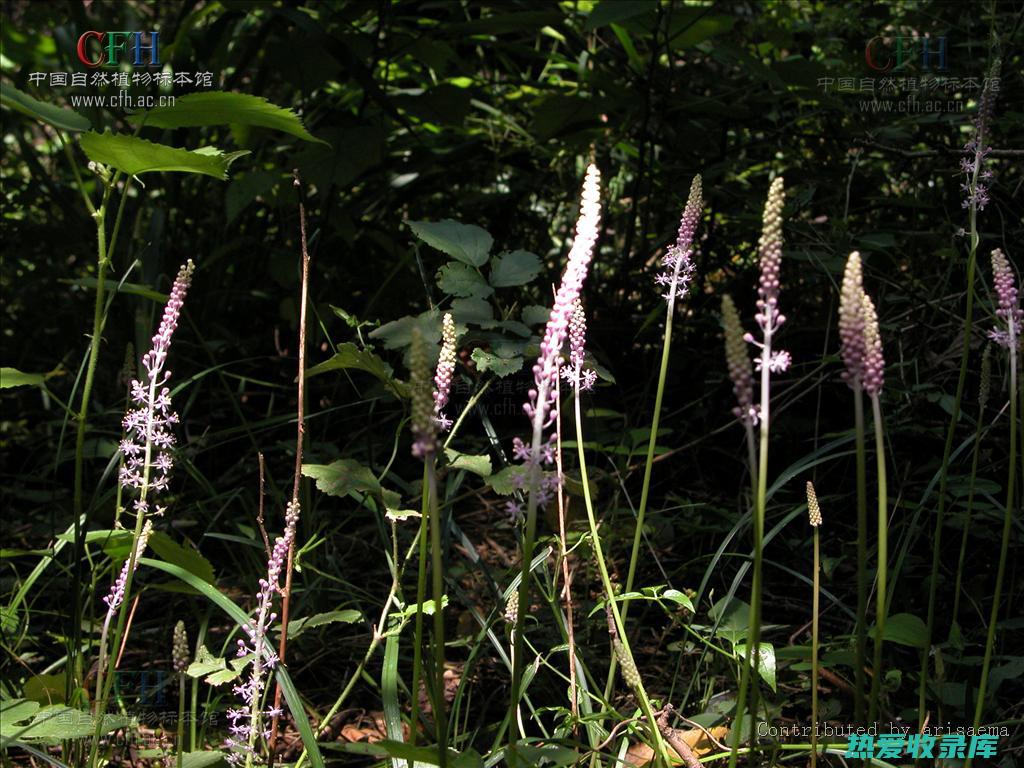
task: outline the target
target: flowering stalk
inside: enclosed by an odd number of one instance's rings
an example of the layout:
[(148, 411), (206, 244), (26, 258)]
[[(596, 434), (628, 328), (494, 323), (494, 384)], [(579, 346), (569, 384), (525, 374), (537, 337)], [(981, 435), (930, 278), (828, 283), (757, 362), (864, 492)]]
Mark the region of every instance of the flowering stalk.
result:
[(737, 405), (732, 411), (745, 427), (748, 456), (748, 463), (753, 495), (757, 493), (757, 462), (754, 432), (754, 427), (757, 422), (757, 409), (753, 402), (753, 366), (747, 352), (741, 322), (735, 305), (729, 294), (722, 297), (722, 319), (725, 341), (726, 360), (729, 376), (733, 383), (733, 390), (737, 400)]
[[(760, 372), (760, 405), (758, 413), (760, 442), (758, 464), (757, 490), (753, 520), (753, 540), (754, 562), (746, 657), (741, 674), (730, 754), (730, 768), (735, 768), (738, 756), (739, 736), (743, 721), (747, 695), (753, 677), (752, 712), (756, 714), (761, 612), (763, 536), (767, 489), (767, 474), (770, 421), (770, 373), (785, 371), (790, 363), (790, 354), (784, 351), (773, 351), (773, 337), (786, 318), (778, 310), (779, 274), (782, 251), (782, 211), (784, 203), (784, 180), (778, 176), (771, 184), (764, 209), (762, 232), (759, 242), (760, 270), (756, 320), (762, 332), (762, 340), (757, 342), (750, 332), (743, 338), (760, 349), (760, 355), (754, 359), (755, 369)], [(751, 733), (751, 747), (757, 742), (753, 727)]]
[(275, 594), (284, 594), (280, 578), (286, 563), (288, 552), (294, 540), (296, 527), (300, 512), (299, 505), (289, 501), (286, 510), (284, 532), (274, 543), (267, 565), (267, 577), (260, 579), (255, 616), (243, 628), (248, 640), (237, 639), (237, 654), (239, 658), (252, 657), (248, 680), (233, 687), (233, 692), (242, 699), (243, 705), (240, 709), (228, 709), (227, 714), (230, 735), (224, 745), (230, 752), (226, 759), (232, 765), (244, 765), (249, 768), (259, 761), (256, 749), (258, 739), (270, 739), (270, 728), (264, 729), (264, 717), (273, 718), (281, 713), (274, 709), (263, 712), (263, 696), (266, 686), (266, 675), (278, 665), (279, 658), (268, 638), (269, 632), (278, 615), (272, 610)]
[(854, 251), (848, 257), (841, 288), (838, 326), (841, 344), (841, 355), (845, 368), (842, 375), (853, 393), (855, 416), (856, 487), (857, 499), (857, 620), (855, 630), (855, 679), (854, 692), (855, 722), (863, 722), (866, 715), (865, 689), (866, 685), (867, 628), (866, 624), (868, 593), (867, 562), (867, 517), (866, 450), (863, 404), (864, 333), (862, 265), (859, 252)]
[(862, 293), (862, 307), (864, 324), (863, 388), (871, 399), (875, 441), (878, 495), (877, 501), (878, 551), (876, 595), (876, 620), (874, 644), (873, 672), (868, 719), (869, 724), (875, 721), (878, 710), (878, 701), (883, 674), (882, 663), (882, 652), (887, 614), (887, 561), (888, 549), (887, 478), (884, 449), (883, 425), (880, 407), (880, 396), (884, 381), (884, 360), (876, 310), (872, 301), (866, 293)]
[(179, 689), (179, 701), (176, 740), (176, 760), (177, 768), (182, 768), (184, 755), (184, 722), (186, 683), (186, 671), (189, 665), (189, 654), (188, 641), (184, 622), (179, 620), (176, 624), (173, 632), (172, 653), (172, 662), (174, 671), (178, 677)]
[(819, 605), (820, 583), (820, 545), (819, 528), (822, 523), (820, 508), (813, 483), (808, 480), (806, 487), (809, 521), (813, 531), (813, 585), (812, 608), (812, 667), (811, 690), (812, 697), (811, 748), (811, 768), (816, 768), (817, 763), (818, 693), (819, 667), (818, 663), (819, 649)]
[[(971, 168), (969, 196), (967, 202), (969, 217), (969, 247), (966, 278), (966, 304), (962, 335), (960, 367), (940, 469), (938, 504), (932, 540), (932, 560), (930, 573), (925, 645), (922, 650), (919, 679), (918, 728), (923, 727), (926, 716), (926, 698), (929, 660), (934, 629), (942, 533), (945, 517), (948, 471), (966, 383), (970, 345), (973, 327), (974, 287), (978, 246), (980, 239), (977, 226), (977, 216), (987, 199), (987, 193), (980, 196), (976, 193), (982, 174), (982, 160), (994, 108), (995, 94), (987, 86), (982, 95), (972, 138), (964, 150), (974, 153), (976, 159)], [(997, 59), (992, 68), (989, 83), (998, 75), (1000, 63)]]
[(542, 496), (549, 497), (552, 489), (542, 486), (542, 465), (554, 461), (552, 443), (544, 434), (553, 424), (552, 414), (562, 350), (575, 300), (579, 297), (587, 273), (598, 234), (600, 211), (600, 173), (595, 165), (589, 165), (584, 179), (580, 213), (566, 268), (559, 286), (541, 344), (539, 357), (533, 367), (534, 388), (530, 390), (524, 409), (532, 424), (532, 438), (529, 446), (518, 440), (515, 453), (524, 463), (528, 490), (527, 507), (521, 559), (521, 579), (513, 645), (512, 681), (509, 723), (517, 722), (518, 704), (521, 697), (525, 647), (524, 638), (525, 616), (530, 606), (530, 564), (532, 560), (536, 533), (537, 508)]
[(950, 635), (960, 637), (960, 627), (958, 622), (962, 580), (966, 558), (967, 545), (972, 527), (973, 508), (982, 432), (986, 408), (991, 385), (991, 356), (992, 344), (985, 346), (982, 358), (978, 396), (978, 413), (973, 443), (972, 458), (965, 517), (954, 590), (954, 597)]
[[(1024, 317), (1019, 301), (1013, 273), (1008, 261), (1000, 249), (992, 251), (992, 265), (998, 304), (996, 315), (1005, 326), (996, 329), (991, 338), (1007, 348), (1010, 365), (1009, 399), (1010, 436), (1009, 473), (999, 562), (989, 618), (985, 651), (973, 723), (976, 731), (980, 725), (985, 703), (987, 687), (1007, 561), (1009, 541), (1015, 508), (1016, 460), (1018, 433), (1018, 358), (1021, 324)], [(965, 762), (965, 768), (970, 768), (971, 760)]]
[[(585, 456), (582, 424), (581, 391), (586, 388), (582, 370), (585, 342), (585, 317), (578, 299), (570, 326), (570, 362), (572, 370), (576, 440), (583, 493), (595, 558), (601, 578), (609, 614), (609, 626), (613, 648), (612, 659), (617, 660), (622, 667), (624, 680), (636, 695), (649, 727), (649, 736), (654, 747), (655, 757), (654, 764), (670, 765), (668, 756), (657, 721), (635, 662), (625, 630), (624, 618), (618, 607), (604, 556), (590, 492), (588, 472)], [(614, 683), (613, 671), (609, 676), (609, 688)]]
[[(418, 606), (415, 625), (416, 651), (420, 652), (423, 633), (423, 607), (426, 585), (426, 528), (429, 524), (433, 603), (433, 712), (442, 768), (447, 763), (447, 729), (444, 690), (444, 670), (443, 563), (436, 476), (436, 457), (441, 410), (446, 402), (454, 368), (454, 323), (450, 314), (446, 314), (443, 323), (443, 345), (434, 379), (437, 389), (431, 391), (430, 374), (423, 337), (417, 328), (413, 331), (410, 358), (412, 396), (412, 429), (414, 436), (413, 455), (424, 461), (424, 474), (420, 550), (419, 580), (417, 590)], [(418, 698), (419, 667), (423, 664), (421, 655), (415, 663), (413, 698)]]
[[(654, 453), (659, 427), (661, 410), (671, 348), (672, 330), (676, 301), (685, 297), (691, 284), (695, 268), (692, 259), (694, 237), (703, 207), (702, 178), (698, 173), (692, 181), (687, 202), (681, 215), (675, 244), (669, 248), (662, 260), (663, 271), (655, 277), (656, 284), (666, 289), (663, 295), (667, 304), (661, 363), (656, 393), (642, 486), (625, 589), (626, 596), (632, 592), (642, 537), (654, 460)], [(623, 621), (628, 616), (629, 602), (628, 597), (622, 603)]]
[[(178, 272), (151, 348), (141, 360), (146, 372), (145, 380), (133, 380), (131, 387), (131, 399), (138, 407), (128, 410), (122, 422), (127, 436), (119, 445), (124, 461), (119, 474), (119, 481), (123, 488), (138, 491), (133, 507), (136, 522), (129, 559), (105, 600), (107, 607), (105, 625), (108, 629), (117, 610), (117, 621), (110, 648), (119, 647), (127, 619), (127, 603), (135, 570), (146, 545), (151, 524), (147, 517), (150, 512), (151, 495), (166, 490), (173, 462), (170, 452), (175, 440), (170, 427), (179, 420), (171, 409), (170, 390), (166, 385), (171, 374), (165, 367), (171, 342), (194, 270), (194, 264), (190, 259)], [(95, 711), (97, 722), (93, 737), (89, 765), (97, 766), (103, 719), (111, 689), (117, 654), (110, 653), (106, 665), (100, 664), (97, 678)], [(154, 504), (152, 514), (161, 515), (165, 508)], [(105, 638), (101, 638), (101, 662), (106, 650)]]

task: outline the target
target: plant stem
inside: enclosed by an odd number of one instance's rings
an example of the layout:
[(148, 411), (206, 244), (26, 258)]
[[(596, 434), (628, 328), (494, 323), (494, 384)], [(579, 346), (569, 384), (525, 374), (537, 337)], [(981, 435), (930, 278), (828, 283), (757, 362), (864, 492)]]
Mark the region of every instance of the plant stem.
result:
[[(1007, 483), (1007, 499), (1005, 508), (999, 561), (989, 620), (985, 651), (973, 723), (975, 731), (979, 728), (984, 708), (989, 674), (995, 640), (996, 629), (1008, 556), (1009, 541), (1012, 528), (1015, 498), (1017, 448), (1018, 432), (1017, 383), (1018, 376), (1017, 365), (1017, 341), (1014, 319), (1011, 313), (1009, 323), (1010, 382), (1009, 390), (1010, 402), (1010, 436), (1009, 475)], [(965, 760), (965, 768), (971, 768), (972, 758)]]
[(639, 503), (632, 547), (621, 610), (623, 621), (627, 618), (629, 605), (628, 595), (632, 592), (641, 543), (652, 474), (654, 454), (659, 427), (662, 404), (670, 356), (675, 301), (673, 288), (668, 303), (662, 353), (651, 428), (648, 444), (641, 495)]
[(767, 476), (770, 429), (770, 364), (774, 327), (767, 325), (764, 331), (764, 339), (761, 358), (764, 363), (761, 367), (759, 433), (760, 440), (757, 470), (757, 489), (753, 519), (753, 545), (754, 555), (751, 600), (748, 622), (749, 632), (746, 657), (744, 661), (736, 704), (736, 716), (734, 720), (734, 730), (731, 736), (730, 768), (735, 768), (738, 756), (739, 737), (742, 726), (748, 689), (752, 689), (751, 751), (752, 762), (756, 746), (756, 730), (753, 726), (757, 713), (757, 695), (761, 612), (763, 537), (767, 490)]
[[(971, 337), (973, 324), (974, 286), (976, 259), (979, 237), (977, 229), (977, 207), (973, 195), (969, 211), (969, 235), (970, 239), (967, 269), (966, 303), (959, 375), (940, 468), (937, 514), (935, 518), (926, 625), (926, 642), (922, 652), (919, 687), (918, 729), (922, 727), (925, 721), (928, 664), (934, 629), (939, 567), (941, 552), (941, 540), (945, 516), (948, 470), (966, 382)], [(972, 189), (976, 188), (980, 163), (976, 161), (972, 179)]]
[(980, 406), (979, 410), (972, 452), (972, 459), (967, 501), (967, 506), (963, 533), (961, 537), (961, 546), (958, 561), (954, 592), (954, 599), (952, 617), (952, 626), (958, 626), (959, 611), (962, 585), (962, 578), (966, 557), (967, 543), (969, 538), (973, 513), (973, 507), (979, 458), (984, 411)]
[(873, 673), (868, 722), (873, 724), (879, 712), (878, 702), (883, 674), (882, 663), (882, 652), (887, 614), (886, 598), (887, 590), (888, 519), (887, 504), (887, 475), (885, 459), (883, 425), (878, 394), (873, 394), (871, 398), (875, 438), (878, 492), (878, 539), (876, 605), (876, 623), (874, 644)]
[(445, 768), (447, 764), (447, 745), (448, 741), (444, 679), (445, 663), (445, 652), (443, 604), (444, 593), (440, 511), (438, 502), (435, 457), (432, 452), (426, 457), (429, 506), (429, 524), (431, 536), (432, 576), (432, 587), (434, 603), (433, 624), (433, 644), (435, 681), (434, 716), (438, 740), (440, 764), (441, 768)]
[[(568, 561), (568, 551), (566, 527), (566, 508), (563, 484), (559, 483), (557, 489), (560, 552), (559, 561), (562, 573), (565, 610), (565, 620), (567, 640), (567, 652), (569, 667), (569, 680), (570, 710), (575, 720), (579, 715), (576, 672), (576, 658), (573, 605), (571, 583), (571, 573)], [(562, 429), (561, 408), (556, 419), (556, 467), (559, 477), (563, 477), (562, 446)], [(561, 399), (560, 380), (556, 384), (559, 403)], [(576, 722), (572, 732), (576, 732)]]
[(185, 673), (178, 673), (179, 683), (179, 701), (176, 743), (177, 761), (177, 768), (182, 768), (183, 764), (184, 750), (184, 732), (185, 734), (184, 721), (186, 688)]
[(427, 576), (428, 536), (428, 518), (430, 511), (428, 473), (427, 463), (424, 463), (422, 486), (421, 515), (419, 533), (418, 573), (416, 599), (417, 609), (414, 622), (414, 634), (411, 718), (410, 744), (415, 746), (420, 714), (419, 698), (422, 675), (423, 621), (423, 605), (425, 600)]
[(817, 762), (818, 695), (818, 688), (819, 670), (818, 666), (819, 646), (819, 603), (820, 581), (820, 545), (819, 526), (813, 526), (813, 586), (812, 609), (812, 670), (811, 691), (812, 695), (811, 768), (816, 768)]
[(857, 494), (857, 620), (855, 630), (855, 681), (854, 686), (855, 708), (855, 723), (864, 724), (867, 711), (865, 694), (866, 680), (865, 668), (867, 661), (867, 628), (866, 624), (868, 596), (867, 554), (866, 447), (862, 390), (858, 383), (854, 388), (856, 474)]
[[(576, 437), (584, 499), (593, 545), (594, 552), (605, 593), (622, 646), (629, 658), (634, 659), (624, 628), (624, 619), (619, 610), (608, 572), (602, 549), (591, 497), (584, 448), (579, 387), (576, 387), (574, 397)], [(647, 694), (641, 679), (635, 689), (643, 713), (648, 722), (650, 735), (654, 750), (654, 765), (671, 765), (665, 745)], [(579, 380), (579, 370), (577, 365), (577, 380)]]

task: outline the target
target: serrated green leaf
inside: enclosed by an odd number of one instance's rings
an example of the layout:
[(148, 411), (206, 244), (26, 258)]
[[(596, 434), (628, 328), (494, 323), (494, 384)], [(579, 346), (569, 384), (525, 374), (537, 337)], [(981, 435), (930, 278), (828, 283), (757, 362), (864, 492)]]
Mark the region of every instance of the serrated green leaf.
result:
[(400, 349), (408, 346), (411, 342), (413, 329), (418, 328), (428, 346), (435, 343), (441, 338), (441, 317), (439, 313), (434, 311), (428, 311), (416, 316), (407, 316), (385, 324), (369, 333), (370, 338), (381, 341), (386, 349)]
[(517, 250), (497, 255), (491, 259), (490, 271), (488, 281), (493, 287), (507, 287), (524, 285), (532, 281), (541, 272), (542, 264), (540, 257), (530, 252), (522, 250)]
[(525, 471), (523, 465), (513, 465), (504, 468), (486, 478), (486, 484), (491, 487), (494, 492), (500, 495), (506, 496), (510, 495), (522, 485), (522, 479)]
[(333, 623), (341, 623), (350, 624), (359, 621), (362, 615), (359, 611), (352, 609), (334, 611), (316, 614), (312, 616), (295, 619), (290, 622), (288, 628), (288, 636), (289, 640), (300, 635), (306, 630)]
[(445, 454), (447, 458), (451, 469), (460, 470), (464, 470), (485, 478), (492, 474), (492, 465), (490, 457), (486, 455), (473, 455), (462, 453), (453, 449), (446, 449)]
[(480, 371), (492, 371), (497, 377), (503, 377), (519, 371), (523, 367), (524, 357), (518, 357), (506, 358), (495, 355), (480, 348), (475, 348), (472, 353), (472, 359), (476, 362), (477, 366)]
[(494, 319), (493, 307), (485, 300), (473, 297), (452, 300), (451, 311), (456, 322), (464, 325), (471, 323), (478, 325), (489, 323)]
[(436, 274), (437, 285), (447, 294), (460, 297), (474, 297), (483, 299), (491, 295), (494, 290), (477, 270), (469, 265), (457, 262), (449, 262), (441, 267)]
[(417, 237), (429, 245), (470, 266), (479, 267), (486, 263), (493, 241), (491, 235), (483, 229), (475, 225), (468, 225), (449, 219), (440, 222), (408, 221), (409, 226)]
[(521, 318), (523, 323), (529, 326), (540, 325), (546, 324), (550, 316), (550, 308), (542, 305), (528, 305), (523, 307), (521, 314)]
[(45, 380), (45, 374), (39, 374), (25, 373), (14, 368), (10, 367), (2, 367), (0, 370), (0, 389), (4, 389), (25, 386), (40, 386)]
[(298, 116), (290, 109), (275, 105), (264, 98), (249, 94), (217, 91), (190, 94), (178, 97), (173, 105), (158, 107), (146, 112), (132, 115), (127, 120), (134, 125), (163, 128), (197, 127), (232, 124), (267, 128), (292, 135), (305, 141), (314, 142), (330, 146), (327, 142), (317, 139), (309, 133)]
[(202, 150), (190, 151), (156, 143), (125, 134), (98, 133), (90, 132), (82, 135), (79, 140), (83, 150), (90, 160), (112, 167), (132, 176), (148, 172), (185, 172), (212, 176), (222, 180), (226, 179), (229, 166), (234, 160), (249, 153), (245, 151), (226, 153), (208, 146)]
[(69, 131), (78, 132), (91, 130), (91, 122), (85, 117), (70, 109), (56, 106), (39, 100), (6, 83), (0, 83), (0, 103), (14, 110), (55, 127)]
[(206, 647), (205, 645), (200, 645), (196, 657), (187, 668), (186, 673), (189, 677), (196, 678), (203, 677), (218, 672), (227, 668), (227, 664), (225, 659), (220, 657), (214, 657)]

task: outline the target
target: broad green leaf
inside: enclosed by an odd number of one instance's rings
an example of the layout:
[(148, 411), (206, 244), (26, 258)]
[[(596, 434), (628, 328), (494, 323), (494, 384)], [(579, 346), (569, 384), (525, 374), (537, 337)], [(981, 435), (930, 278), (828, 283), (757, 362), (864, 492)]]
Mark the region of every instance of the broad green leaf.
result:
[[(776, 661), (774, 648), (772, 644), (768, 643), (759, 643), (759, 659), (757, 665), (758, 671), (761, 676), (773, 691), (776, 691)], [(747, 645), (738, 643), (735, 647), (736, 652), (743, 658), (747, 658)]]
[(452, 300), (451, 311), (456, 322), (463, 324), (472, 323), (478, 325), (489, 323), (494, 320), (493, 308), (490, 303), (480, 298), (471, 297)]
[(523, 367), (524, 358), (520, 357), (506, 358), (500, 357), (486, 351), (481, 348), (475, 348), (472, 353), (472, 359), (476, 362), (477, 366), (480, 371), (491, 371), (499, 377), (503, 377), (519, 371)]
[(26, 680), (22, 688), (22, 692), (24, 697), (41, 705), (51, 705), (59, 703), (66, 703), (66, 675), (62, 672), (51, 674), (34, 675)]
[(25, 373), (14, 368), (10, 367), (2, 367), (0, 370), (0, 389), (4, 389), (25, 386), (40, 386), (45, 380), (45, 374), (41, 374)]
[(266, 128), (289, 134), (306, 141), (329, 145), (325, 142), (312, 136), (306, 129), (301, 120), (292, 110), (272, 104), (264, 98), (249, 94), (230, 92), (212, 91), (179, 96), (171, 106), (158, 107), (147, 112), (135, 114), (127, 118), (130, 123), (148, 127), (167, 128), (196, 127), (233, 124)]
[(91, 130), (91, 122), (85, 117), (70, 109), (64, 108), (38, 100), (12, 86), (5, 83), (0, 83), (0, 103), (24, 114), (58, 128), (69, 131), (78, 132)]
[(305, 630), (333, 623), (342, 623), (349, 624), (359, 621), (362, 615), (359, 611), (352, 609), (342, 610), (316, 614), (312, 616), (295, 619), (289, 622), (288, 635), (289, 640), (302, 634)]
[(486, 455), (473, 455), (462, 453), (453, 449), (446, 449), (445, 454), (448, 460), (450, 468), (458, 470), (464, 470), (482, 477), (487, 477), (492, 474), (492, 465), (490, 457)]
[(225, 659), (220, 657), (214, 657), (204, 644), (199, 646), (196, 659), (192, 661), (186, 671), (187, 676), (195, 678), (204, 677), (227, 668), (227, 664)]
[(40, 708), (40, 702), (22, 699), (12, 699), (6, 701), (0, 702), (0, 718), (6, 724), (26, 721), (34, 715)]
[[(887, 617), (885, 625), (884, 636), (884, 641), (917, 648), (924, 648), (927, 643), (927, 628), (923, 620), (918, 617), (908, 613), (899, 613)], [(873, 626), (869, 633), (873, 639), (877, 633), (877, 628)]]
[[(382, 758), (394, 758), (398, 760), (433, 766), (441, 765), (441, 760), (437, 747), (425, 746), (412, 746), (402, 742), (382, 740), (374, 743), (358, 742), (345, 743), (342, 747), (345, 752)], [(481, 756), (471, 749), (461, 753), (448, 749), (446, 764), (452, 768), (483, 768), (484, 762)]]
[[(0, 746), (5, 748), (9, 741), (23, 741), (38, 744), (55, 744), (61, 741), (92, 736), (96, 727), (96, 720), (90, 713), (60, 704), (43, 708), (37, 711), (29, 721), (24, 714), (18, 721), (13, 718), (8, 721), (7, 710), (0, 710)], [(135, 724), (133, 719), (117, 715), (103, 715), (100, 733), (105, 733)]]
[(439, 287), (447, 294), (460, 297), (474, 297), (482, 299), (491, 295), (494, 290), (473, 266), (457, 262), (449, 262), (440, 268), (436, 275), (436, 280)]
[(225, 757), (224, 753), (217, 751), (196, 751), (182, 754), (182, 768), (219, 768), (226, 765)]
[(491, 235), (477, 225), (466, 225), (450, 219), (439, 222), (415, 221), (407, 222), (415, 235), (429, 245), (464, 263), (478, 268), (486, 263), (493, 241)]
[(612, 23), (625, 20), (655, 9), (656, 5), (656, 0), (603, 0), (591, 10), (584, 27), (585, 30), (593, 30)]
[(522, 742), (517, 742), (504, 748), (505, 761), (509, 768), (535, 768), (539, 766), (550, 766), (554, 768), (577, 765), (579, 756), (575, 750), (553, 744), (535, 745)]
[(517, 489), (522, 487), (525, 470), (522, 465), (513, 465), (504, 468), (486, 478), (486, 484), (491, 487), (494, 492), (500, 495), (507, 496), (512, 494)]
[(541, 305), (528, 305), (523, 307), (521, 314), (521, 318), (523, 323), (529, 326), (540, 325), (546, 324), (550, 316), (551, 308)]
[(339, 497), (344, 497), (353, 492), (377, 494), (381, 493), (381, 487), (372, 471), (353, 459), (341, 459), (327, 465), (305, 464), (301, 468), (303, 475), (314, 479), (318, 490), (328, 495)]
[(315, 376), (329, 371), (345, 369), (355, 369), (367, 372), (374, 376), (397, 395), (408, 396), (408, 389), (404, 382), (399, 382), (394, 378), (392, 368), (377, 355), (368, 349), (361, 349), (353, 343), (347, 342), (338, 346), (335, 355), (331, 358), (307, 370), (307, 377)]
[(532, 281), (540, 273), (542, 266), (540, 257), (522, 249), (498, 255), (492, 258), (489, 276), (489, 283), (495, 287), (507, 287), (524, 285)]
[(90, 160), (110, 166), (131, 176), (149, 172), (183, 172), (207, 175), (224, 180), (231, 163), (239, 157), (246, 155), (248, 151), (225, 153), (211, 147), (190, 151), (155, 143), (125, 134), (97, 133), (84, 133), (80, 138), (81, 147)]
[(416, 316), (407, 316), (391, 322), (373, 330), (368, 334), (372, 339), (381, 341), (386, 349), (400, 349), (408, 346), (411, 342), (413, 328), (419, 328), (425, 342), (431, 346), (441, 339), (441, 319), (440, 314), (434, 311), (428, 311)]
[(165, 561), (179, 566), (201, 578), (209, 584), (215, 583), (215, 573), (212, 564), (194, 548), (183, 546), (172, 539), (165, 533), (161, 531), (157, 531), (150, 536), (149, 543), (150, 548)]

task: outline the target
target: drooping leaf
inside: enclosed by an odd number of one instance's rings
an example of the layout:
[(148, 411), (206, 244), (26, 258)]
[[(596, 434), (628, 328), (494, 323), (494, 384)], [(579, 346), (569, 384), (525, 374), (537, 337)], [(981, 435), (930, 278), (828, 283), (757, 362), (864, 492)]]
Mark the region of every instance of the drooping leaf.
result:
[(449, 219), (438, 222), (416, 221), (407, 222), (415, 235), (429, 245), (464, 263), (478, 268), (486, 263), (493, 241), (491, 235), (483, 229), (475, 225), (468, 225)]
[(507, 287), (524, 285), (530, 282), (540, 273), (542, 265), (540, 257), (530, 252), (522, 250), (517, 250), (497, 255), (491, 259), (489, 278), (490, 284), (495, 287)]
[(654, 9), (656, 5), (655, 0), (601, 0), (591, 11), (584, 26), (584, 30), (593, 30), (612, 23), (626, 20)]
[(288, 629), (288, 636), (289, 640), (300, 635), (306, 630), (333, 623), (342, 623), (349, 624), (359, 621), (362, 613), (353, 609), (342, 610), (316, 614), (312, 616), (295, 619), (289, 622)]
[(304, 126), (301, 119), (290, 109), (275, 105), (264, 98), (250, 94), (218, 91), (210, 91), (190, 94), (178, 97), (172, 105), (158, 107), (148, 111), (130, 116), (127, 120), (134, 125), (163, 128), (197, 127), (232, 124), (265, 128), (289, 134), (305, 141), (316, 142), (329, 146), (326, 142), (312, 136)]
[(457, 262), (449, 262), (439, 269), (436, 276), (438, 286), (447, 294), (460, 297), (474, 297), (482, 299), (491, 295), (494, 290), (477, 270), (469, 265)]
[(441, 315), (435, 311), (428, 311), (416, 316), (407, 316), (385, 324), (369, 333), (370, 338), (381, 341), (386, 349), (400, 349), (408, 346), (411, 342), (413, 329), (418, 328), (429, 349), (441, 338)]
[[(769, 643), (759, 643), (758, 646), (759, 657), (757, 665), (758, 672), (773, 691), (776, 691), (776, 660), (774, 646)], [(737, 644), (735, 647), (736, 652), (743, 658), (747, 658), (747, 644)]]
[(149, 545), (155, 553), (159, 555), (162, 560), (177, 565), (201, 578), (208, 583), (213, 584), (216, 580), (213, 565), (201, 554), (193, 548), (184, 546), (176, 542), (165, 533), (160, 530), (152, 534), (149, 540)]
[(0, 389), (4, 389), (25, 386), (40, 386), (45, 380), (45, 374), (39, 374), (25, 373), (14, 368), (10, 367), (2, 367), (0, 370)]
[(6, 83), (0, 83), (0, 103), (24, 114), (63, 130), (78, 132), (91, 130), (91, 122), (85, 117), (70, 109), (56, 106), (39, 100)]
[(377, 355), (368, 349), (361, 349), (353, 343), (347, 342), (338, 346), (335, 355), (331, 358), (307, 370), (306, 377), (310, 377), (334, 370), (349, 369), (362, 370), (374, 376), (395, 393), (404, 396), (408, 389), (403, 382), (398, 381), (394, 378), (392, 368)]
[(131, 135), (89, 132), (80, 137), (81, 147), (90, 160), (110, 166), (129, 175), (158, 171), (195, 173), (212, 176), (222, 180), (226, 179), (229, 166), (236, 159), (249, 153), (245, 151), (226, 153), (211, 147), (205, 147), (200, 150), (190, 151), (155, 143)]

